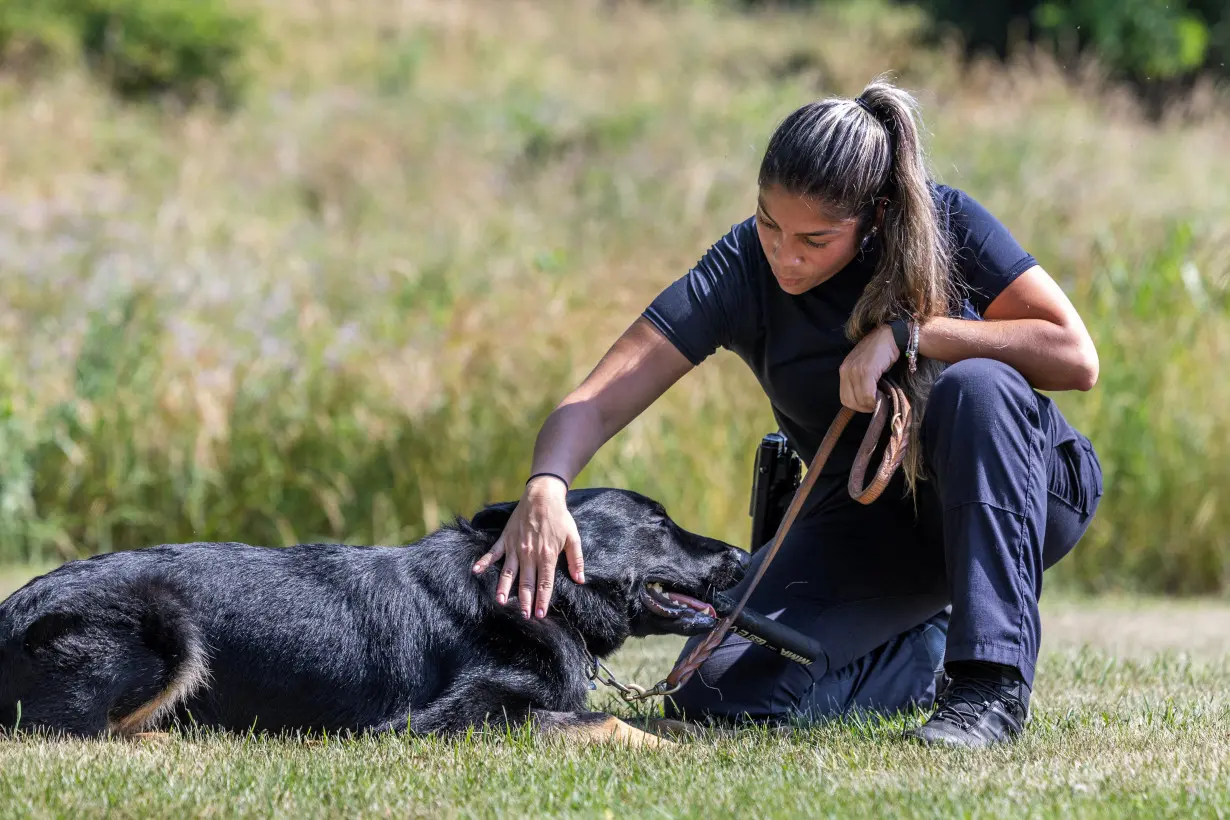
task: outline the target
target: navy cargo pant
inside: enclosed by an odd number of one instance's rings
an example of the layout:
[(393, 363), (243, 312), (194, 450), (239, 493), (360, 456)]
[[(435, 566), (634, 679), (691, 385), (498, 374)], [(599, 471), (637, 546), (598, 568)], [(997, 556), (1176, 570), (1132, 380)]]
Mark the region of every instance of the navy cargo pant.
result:
[[(904, 498), (902, 473), (871, 506), (856, 503), (841, 486), (824, 504), (798, 518), (747, 606), (816, 638), (828, 655), (808, 667), (731, 634), (667, 706), (667, 716), (695, 719), (809, 720), (860, 710), (890, 711), (932, 705), (937, 671), (947, 661), (980, 660), (1015, 666), (1032, 686), (1041, 633), (1038, 605), (1044, 571), (1070, 551), (1085, 532), (1102, 494), (1102, 470), (1089, 440), (1069, 426), (1050, 399), (1036, 392), (1015, 369), (991, 359), (971, 359), (951, 365), (935, 382), (923, 420), (922, 442), (928, 479), (920, 484), (917, 512), (912, 498)], [(762, 549), (753, 560), (752, 574), (768, 551)], [(700, 638), (693, 638), (683, 650), (688, 653)]]

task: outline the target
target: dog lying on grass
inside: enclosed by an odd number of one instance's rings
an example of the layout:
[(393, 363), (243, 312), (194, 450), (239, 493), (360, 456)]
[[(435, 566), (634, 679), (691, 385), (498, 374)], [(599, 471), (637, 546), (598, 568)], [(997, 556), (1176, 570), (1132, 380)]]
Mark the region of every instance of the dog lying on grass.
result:
[(0, 725), (76, 736), (127, 735), (163, 729), (176, 722), (243, 732), (382, 731), (450, 733), (484, 725), (519, 726), (529, 720), (534, 728), (586, 739), (616, 739), (655, 746), (660, 740), (610, 716), (584, 711), (593, 661), (615, 652), (627, 638), (658, 634), (697, 635), (714, 627), (715, 614), (704, 598), (737, 582), (748, 566), (746, 552), (679, 528), (653, 500), (625, 490), (571, 490), (567, 499), (585, 550), (587, 583), (577, 586), (560, 567), (550, 612), (544, 620), (523, 619), (515, 596), (503, 607), (494, 600), (498, 566), (476, 578), (469, 567), (495, 543), (515, 505), (497, 503), (407, 546), (386, 548), (315, 544), (278, 549), (226, 543), (167, 545), (76, 560), (30, 582), (0, 605)]

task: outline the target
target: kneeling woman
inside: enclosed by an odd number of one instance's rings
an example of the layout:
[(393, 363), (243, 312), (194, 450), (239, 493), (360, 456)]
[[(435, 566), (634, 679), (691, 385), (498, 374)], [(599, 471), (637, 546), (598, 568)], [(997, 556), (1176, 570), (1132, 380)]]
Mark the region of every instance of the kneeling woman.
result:
[[(688, 371), (721, 347), (735, 352), (753, 370), (791, 444), (809, 464), (828, 426), (843, 405), (859, 412), (843, 434), (788, 537), (747, 605), (818, 639), (830, 658), (826, 668), (800, 666), (732, 634), (668, 705), (668, 715), (729, 721), (815, 719), (857, 708), (889, 711), (936, 704), (930, 720), (910, 734), (923, 742), (982, 745), (1012, 738), (1024, 728), (1040, 642), (1039, 599), (1044, 571), (1070, 551), (1085, 532), (1102, 494), (1101, 470), (1093, 447), (1040, 391), (1089, 390), (1098, 378), (1097, 354), (1080, 317), (1062, 291), (994, 216), (961, 191), (932, 181), (927, 175), (914, 98), (887, 82), (875, 81), (856, 99), (829, 99), (802, 106), (777, 127), (762, 160), (755, 214), (723, 236), (688, 273), (667, 287), (548, 418), (539, 434), (524, 495), (500, 539), (474, 569), (505, 559), (496, 595), (504, 603), (516, 579), (524, 616), (542, 617), (549, 603), (558, 555), (565, 550), (572, 578), (583, 583), (582, 552), (563, 492), (598, 449)], [(877, 381), (886, 374), (904, 386), (915, 411), (908, 458), (886, 491), (869, 506), (852, 500), (846, 488), (849, 471), (873, 409)]]

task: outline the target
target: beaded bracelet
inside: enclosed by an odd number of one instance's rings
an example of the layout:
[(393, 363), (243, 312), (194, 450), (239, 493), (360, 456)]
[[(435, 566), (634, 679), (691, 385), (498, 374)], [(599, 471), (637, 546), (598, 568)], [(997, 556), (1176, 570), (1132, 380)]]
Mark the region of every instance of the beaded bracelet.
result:
[(912, 319), (910, 322), (910, 341), (905, 352), (909, 365), (909, 372), (912, 374), (916, 372), (920, 334), (920, 322)]

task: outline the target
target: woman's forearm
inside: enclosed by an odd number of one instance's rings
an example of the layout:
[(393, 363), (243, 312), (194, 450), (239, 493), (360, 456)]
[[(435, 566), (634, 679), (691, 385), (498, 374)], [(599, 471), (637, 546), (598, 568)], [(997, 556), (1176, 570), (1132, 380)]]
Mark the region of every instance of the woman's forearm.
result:
[(536, 439), (530, 473), (549, 472), (563, 477), (570, 485), (610, 436), (604, 427), (601, 413), (592, 401), (583, 400), (558, 406), (546, 419)]
[(546, 420), (536, 439), (531, 471), (556, 473), (571, 483), (604, 444), (619, 432), (692, 368), (692, 364), (658, 331), (642, 317), (637, 319), (612, 346), (581, 385), (562, 401)]
[(1014, 367), (1037, 389), (1054, 391), (1091, 389), (1097, 381), (1099, 365), (1096, 351), (1084, 335), (1055, 322), (1039, 319), (1018, 319), (994, 321), (967, 320), (935, 316), (924, 323), (919, 333), (919, 352), (921, 356), (949, 363), (971, 358), (993, 358)]

